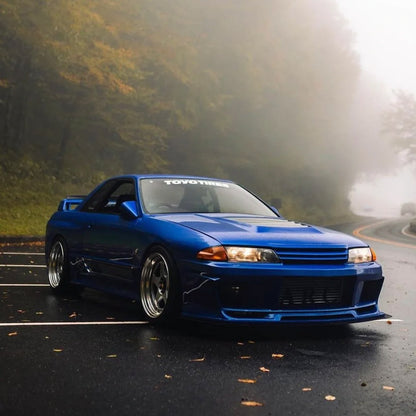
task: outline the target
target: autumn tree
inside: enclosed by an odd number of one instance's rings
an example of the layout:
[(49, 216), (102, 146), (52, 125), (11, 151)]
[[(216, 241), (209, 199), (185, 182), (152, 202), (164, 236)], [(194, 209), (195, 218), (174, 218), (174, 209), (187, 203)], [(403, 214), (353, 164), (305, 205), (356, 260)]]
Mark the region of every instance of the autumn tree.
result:
[(218, 176), (232, 179), (252, 189), (268, 200), (280, 198), (284, 215), (321, 220), (334, 213), (348, 211), (346, 196), (359, 170), (365, 168), (365, 145), (357, 152), (357, 137), (351, 127), (355, 123), (349, 116), (360, 68), (351, 46), (352, 36), (333, 0), (174, 0), (41, 0), (0, 0), (0, 173), (5, 182), (23, 177), (31, 178), (47, 190), (56, 179), (63, 190), (70, 183), (84, 187), (82, 191), (106, 176), (127, 172), (158, 172)]
[(392, 138), (394, 146), (405, 158), (408, 163), (416, 163), (416, 100), (413, 94), (405, 92), (400, 90), (395, 92), (394, 96), (394, 100), (384, 118), (384, 132)]

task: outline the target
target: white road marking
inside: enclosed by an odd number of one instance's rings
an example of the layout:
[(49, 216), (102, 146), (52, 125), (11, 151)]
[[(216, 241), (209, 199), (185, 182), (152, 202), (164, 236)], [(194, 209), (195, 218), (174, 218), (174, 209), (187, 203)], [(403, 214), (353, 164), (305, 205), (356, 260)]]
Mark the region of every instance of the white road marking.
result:
[(0, 251), (0, 255), (17, 255), (34, 256), (45, 256), (45, 253), (33, 252), (34, 253), (26, 252), (4, 252)]
[(0, 284), (0, 287), (48, 287), (51, 285), (47, 284), (42, 284), (34, 283), (32, 284), (28, 283), (22, 284), (18, 283), (20, 284)]
[(416, 235), (412, 233), (411, 234), (408, 230), (410, 229), (410, 225), (409, 224), (405, 226), (401, 231), (401, 233), (407, 236), (408, 237), (415, 238), (416, 240)]
[(143, 325), (148, 324), (148, 321), (87, 321), (83, 322), (20, 322), (12, 323), (0, 322), (0, 327), (12, 327), (33, 326), (69, 326), (73, 325), (77, 326), (88, 325)]
[(10, 264), (0, 264), (0, 267), (20, 268), (46, 268), (46, 265), (38, 265), (34, 264), (28, 265)]

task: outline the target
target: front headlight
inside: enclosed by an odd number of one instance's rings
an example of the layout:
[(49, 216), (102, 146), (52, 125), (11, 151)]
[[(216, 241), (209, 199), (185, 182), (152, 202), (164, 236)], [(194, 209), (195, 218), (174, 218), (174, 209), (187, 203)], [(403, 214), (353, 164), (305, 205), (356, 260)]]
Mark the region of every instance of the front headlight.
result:
[(197, 255), (197, 258), (206, 260), (217, 261), (242, 262), (250, 262), (273, 263), (279, 263), (280, 261), (276, 253), (270, 249), (250, 247), (228, 246), (226, 247), (220, 246), (210, 247), (200, 251)]
[(260, 248), (242, 247), (236, 247), (232, 246), (230, 247), (224, 247), (227, 253), (228, 261), (235, 262), (252, 262), (275, 263), (280, 261), (277, 255), (273, 250), (269, 249)]
[(363, 247), (361, 248), (355, 248), (349, 249), (348, 254), (348, 263), (353, 263), (355, 264), (367, 262), (371, 262), (376, 260), (376, 255), (374, 251), (369, 247)]

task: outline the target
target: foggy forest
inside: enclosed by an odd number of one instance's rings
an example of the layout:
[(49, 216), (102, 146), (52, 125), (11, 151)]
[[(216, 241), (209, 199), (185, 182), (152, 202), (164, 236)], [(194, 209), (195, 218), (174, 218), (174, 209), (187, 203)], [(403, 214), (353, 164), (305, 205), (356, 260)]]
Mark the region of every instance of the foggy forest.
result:
[(353, 46), (354, 35), (333, 0), (174, 0), (0, 0), (0, 203), (1, 209), (0, 234), (23, 234), (42, 235), (47, 220), (61, 199), (70, 194), (85, 194), (106, 177), (127, 173), (166, 173), (200, 175), (231, 179), (255, 192), (268, 202), (275, 203), (284, 217), (326, 225), (350, 215), (348, 192), (362, 172), (375, 172), (387, 169), (391, 163), (392, 143), (381, 127), (382, 117), (389, 105), (389, 96), (383, 88), (364, 74)]

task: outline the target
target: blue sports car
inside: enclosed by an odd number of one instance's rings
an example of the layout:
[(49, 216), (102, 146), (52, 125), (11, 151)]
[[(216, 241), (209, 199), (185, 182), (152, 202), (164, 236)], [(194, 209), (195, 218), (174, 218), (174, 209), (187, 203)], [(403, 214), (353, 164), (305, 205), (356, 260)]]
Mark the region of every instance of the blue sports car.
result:
[(225, 322), (258, 323), (348, 323), (378, 319), (386, 316), (378, 309), (378, 299), (384, 279), (374, 252), (368, 245), (353, 237), (330, 230), (284, 219), (278, 211), (232, 181), (197, 177), (154, 175), (128, 175), (107, 179), (86, 197), (69, 197), (63, 200), (47, 224), (45, 248), (50, 286), (54, 292), (63, 292), (84, 286), (135, 299), (150, 322), (165, 322), (179, 316)]

